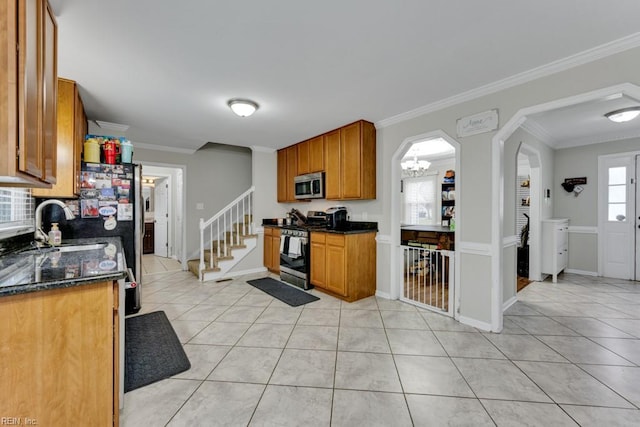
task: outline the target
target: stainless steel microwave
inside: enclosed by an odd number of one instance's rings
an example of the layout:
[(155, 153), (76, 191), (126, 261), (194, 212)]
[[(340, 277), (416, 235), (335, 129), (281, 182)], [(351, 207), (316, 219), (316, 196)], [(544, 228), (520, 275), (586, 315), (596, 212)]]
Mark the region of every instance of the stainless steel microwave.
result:
[(323, 198), (325, 197), (324, 186), (324, 172), (317, 172), (319, 173), (314, 173), (296, 176), (294, 179), (295, 197), (297, 199), (310, 199)]

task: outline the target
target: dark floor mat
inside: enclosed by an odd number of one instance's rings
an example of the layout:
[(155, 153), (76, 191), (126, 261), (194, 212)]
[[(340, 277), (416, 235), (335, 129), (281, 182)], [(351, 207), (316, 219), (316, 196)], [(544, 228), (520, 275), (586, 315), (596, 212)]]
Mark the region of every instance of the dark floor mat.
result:
[(177, 336), (170, 322), (162, 310), (125, 319), (125, 384), (124, 391), (127, 392), (172, 376), (189, 369), (191, 365)]
[(270, 278), (263, 278), (247, 281), (247, 283), (251, 285), (289, 305), (294, 307), (309, 303), (320, 299), (320, 298), (288, 285), (280, 281)]

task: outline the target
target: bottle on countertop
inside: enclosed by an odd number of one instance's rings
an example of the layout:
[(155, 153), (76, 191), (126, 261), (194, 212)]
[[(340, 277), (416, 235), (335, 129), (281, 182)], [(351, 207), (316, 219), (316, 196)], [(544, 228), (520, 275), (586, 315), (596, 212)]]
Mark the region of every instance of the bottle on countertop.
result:
[(53, 246), (60, 245), (61, 243), (61, 232), (58, 227), (58, 223), (52, 223), (52, 227), (48, 234), (48, 243)]

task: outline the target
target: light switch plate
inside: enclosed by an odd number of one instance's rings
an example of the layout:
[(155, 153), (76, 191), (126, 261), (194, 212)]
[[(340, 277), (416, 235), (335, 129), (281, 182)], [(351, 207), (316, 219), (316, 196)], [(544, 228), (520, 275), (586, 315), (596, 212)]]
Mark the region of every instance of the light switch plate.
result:
[(196, 210), (203, 210), (204, 208), (204, 203), (197, 203), (196, 206)]

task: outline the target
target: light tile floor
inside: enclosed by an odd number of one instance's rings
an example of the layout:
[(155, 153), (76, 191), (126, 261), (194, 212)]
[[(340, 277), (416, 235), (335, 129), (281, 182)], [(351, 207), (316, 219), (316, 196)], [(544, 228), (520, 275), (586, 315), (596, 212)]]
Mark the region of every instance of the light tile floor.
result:
[(158, 256), (151, 254), (147, 254), (142, 256), (142, 267), (143, 275), (147, 274), (164, 273), (169, 272), (178, 271), (182, 270), (182, 264), (176, 260), (171, 258), (166, 258)]
[(183, 344), (193, 366), (188, 372), (127, 393), (121, 420), (123, 426), (246, 426), (356, 426), (437, 426), (448, 425), (463, 426), (635, 426), (640, 425), (640, 293), (639, 283), (566, 274), (560, 276), (558, 283), (532, 283), (519, 294), (519, 301), (507, 310), (502, 334), (483, 333), (446, 317), (405, 304), (373, 297), (349, 304), (312, 290), (321, 300), (294, 309), (250, 286), (244, 281), (264, 274), (218, 283), (199, 283), (191, 273), (178, 271), (145, 276), (142, 291), (143, 312), (165, 310)]

